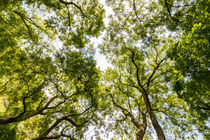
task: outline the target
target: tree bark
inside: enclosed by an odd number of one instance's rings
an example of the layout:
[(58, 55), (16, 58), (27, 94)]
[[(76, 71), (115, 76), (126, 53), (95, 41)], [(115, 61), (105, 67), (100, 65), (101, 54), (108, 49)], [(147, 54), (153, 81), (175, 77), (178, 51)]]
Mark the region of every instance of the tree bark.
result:
[(0, 125), (12, 123), (18, 122), (17, 117), (15, 116), (10, 116), (12, 117), (4, 118), (0, 118)]
[(32, 117), (37, 115), (41, 114), (41, 111), (37, 110), (34, 111), (26, 115), (27, 112), (23, 112), (17, 116), (12, 116), (5, 118), (0, 118), (0, 125), (8, 124), (13, 123), (19, 122), (27, 120)]
[(136, 140), (143, 140), (146, 130), (147, 126), (147, 122), (146, 115), (145, 113), (141, 112), (143, 119), (143, 123), (140, 125), (139, 130), (136, 135)]
[(149, 113), (150, 118), (153, 126), (157, 134), (158, 139), (161, 140), (166, 140), (165, 135), (160, 125), (159, 124), (157, 119), (153, 111), (148, 97), (146, 93), (143, 93), (143, 98), (147, 108), (147, 110)]

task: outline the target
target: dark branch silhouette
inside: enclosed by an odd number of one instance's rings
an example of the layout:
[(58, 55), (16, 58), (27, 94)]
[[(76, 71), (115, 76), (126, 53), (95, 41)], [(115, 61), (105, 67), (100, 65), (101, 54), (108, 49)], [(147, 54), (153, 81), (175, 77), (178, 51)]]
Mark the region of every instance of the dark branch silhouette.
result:
[(165, 0), (165, 5), (167, 9), (167, 11), (169, 15), (170, 18), (175, 21), (179, 22), (179, 20), (173, 17), (172, 17), (171, 13), (168, 2), (166, 1), (168, 0)]
[(117, 107), (122, 110), (122, 112), (125, 116), (126, 117), (122, 120), (119, 121), (123, 121), (127, 119), (127, 117), (130, 117), (131, 121), (133, 124), (138, 130), (138, 132), (136, 134), (136, 140), (143, 140), (144, 135), (146, 131), (147, 125), (147, 123), (146, 114), (141, 110), (139, 106), (138, 107), (139, 110), (141, 114), (143, 119), (143, 123), (141, 124), (137, 121), (136, 120), (134, 116), (131, 111), (129, 111), (125, 108), (115, 102), (113, 96), (110, 94), (109, 94), (111, 97), (113, 104)]
[(0, 125), (5, 124), (7, 124), (17, 122), (28, 119), (30, 115), (28, 117), (24, 118), (24, 113), (25, 115), (28, 111), (26, 109), (26, 99), (30, 98), (32, 96), (39, 91), (40, 91), (40, 90), (43, 86), (45, 84), (45, 80), (40, 86), (37, 86), (39, 87), (35, 89), (31, 94), (27, 96), (26, 94), (25, 98), (24, 96), (22, 102), (23, 106), (23, 110), (20, 114), (16, 116), (12, 116), (4, 118), (0, 118)]
[(158, 63), (157, 62), (157, 66), (154, 68), (152, 73), (148, 79), (147, 84), (147, 86), (148, 88), (151, 82), (151, 80), (158, 69), (163, 61), (167, 58), (166, 57), (163, 59)]
[(73, 5), (74, 6), (81, 12), (82, 16), (86, 17), (87, 18), (92, 22), (93, 22), (92, 19), (85, 14), (80, 6), (73, 2), (68, 2), (61, 0), (59, 0), (60, 2), (66, 5)]

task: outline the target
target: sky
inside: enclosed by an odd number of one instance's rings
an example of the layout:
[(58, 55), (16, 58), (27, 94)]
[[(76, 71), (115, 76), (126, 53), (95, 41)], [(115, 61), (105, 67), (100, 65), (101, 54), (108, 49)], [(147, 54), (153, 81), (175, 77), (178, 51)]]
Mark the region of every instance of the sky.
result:
[[(111, 66), (110, 62), (109, 64), (105, 57), (101, 52), (100, 54), (100, 51), (97, 46), (102, 42), (102, 36), (101, 36), (97, 38), (93, 38), (92, 37), (91, 42), (94, 42), (95, 46), (94, 47), (96, 51), (95, 56), (96, 63), (98, 68), (103, 71), (105, 71), (108, 67), (112, 67)], [(105, 26), (107, 26), (109, 22), (108, 17), (109, 16), (112, 14), (113, 14), (113, 10), (109, 7), (106, 5), (105, 0), (100, 0), (100, 1), (103, 5), (105, 9), (105, 13), (104, 22)]]

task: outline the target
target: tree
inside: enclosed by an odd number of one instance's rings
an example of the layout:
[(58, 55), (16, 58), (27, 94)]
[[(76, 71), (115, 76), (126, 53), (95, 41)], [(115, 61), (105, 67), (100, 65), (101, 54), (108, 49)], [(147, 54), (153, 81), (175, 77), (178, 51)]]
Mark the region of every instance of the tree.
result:
[[(108, 94), (108, 101), (114, 103), (110, 107), (117, 111), (112, 114), (118, 114), (112, 119), (116, 121), (116, 126), (115, 130), (120, 134), (128, 134), (128, 138), (134, 137), (133, 133), (134, 131), (136, 135), (136, 139), (142, 139), (145, 137), (151, 140), (151, 133), (154, 133), (153, 127), (157, 135), (158, 139), (164, 139), (168, 138), (173, 139), (178, 136), (183, 138), (185, 137), (184, 133), (186, 133), (193, 128), (187, 124), (197, 118), (189, 113), (188, 106), (182, 99), (179, 99), (176, 93), (172, 91), (172, 88), (169, 81), (164, 77), (170, 77), (173, 70), (173, 66), (166, 56), (164, 58), (164, 49), (160, 50), (161, 46), (154, 46), (151, 48), (144, 51), (139, 51), (137, 47), (132, 47), (129, 45), (123, 45), (118, 52), (118, 54), (113, 61), (114, 69), (108, 69), (105, 76), (105, 80), (107, 83), (107, 85), (105, 93)], [(116, 113), (119, 109), (121, 113)], [(193, 137), (193, 132), (191, 132), (191, 136)]]
[[(180, 98), (184, 99), (190, 106), (192, 111), (196, 111), (199, 115), (199, 120), (208, 120), (209, 112), (209, 99), (208, 101), (209, 93), (209, 78), (210, 74), (209, 67), (210, 54), (209, 49), (209, 32), (208, 34), (209, 26), (208, 21), (210, 20), (207, 18), (209, 14), (208, 12), (207, 1), (199, 1), (201, 2), (194, 3), (192, 7), (190, 5), (189, 13), (186, 15), (189, 17), (194, 17), (189, 20), (185, 21), (182, 25), (183, 31), (181, 38), (175, 42), (173, 46), (168, 52), (171, 59), (175, 60), (176, 70), (183, 75), (184, 79), (180, 80), (175, 80), (174, 84), (174, 88)], [(208, 129), (207, 124), (204, 128), (200, 127), (199, 129), (208, 135), (210, 135), (204, 130)], [(199, 10), (199, 14), (197, 14)]]
[[(51, 137), (71, 137), (70, 134), (64, 134), (64, 128), (67, 129), (73, 128), (81, 129), (89, 120), (94, 112), (96, 105), (97, 84), (98, 78), (98, 71), (95, 67), (95, 64), (92, 59), (85, 56), (82, 53), (78, 52), (63, 51), (61, 55), (56, 59), (57, 62), (53, 65), (50, 57), (46, 58), (40, 57), (38, 53), (31, 55), (31, 56), (27, 53), (16, 50), (16, 52), (6, 52), (0, 59), (8, 61), (1, 61), (4, 66), (1, 70), (2, 73), (1, 80), (3, 87), (1, 91), (1, 97), (4, 97), (8, 104), (0, 119), (0, 124), (6, 124), (13, 123), (17, 126), (21, 121), (26, 126), (32, 118), (34, 122), (33, 134), (32, 137), (39, 135), (37, 139), (43, 139)], [(56, 134), (60, 132), (53, 130), (59, 128), (63, 128), (62, 134)], [(42, 134), (43, 130), (47, 130)]]
[[(104, 92), (110, 95), (110, 102), (113, 102), (113, 108), (118, 109), (122, 112), (115, 117), (113, 117), (113, 121), (117, 122), (115, 130), (120, 134), (121, 133), (131, 135), (134, 137), (131, 132), (133, 131), (138, 135), (142, 129), (141, 138), (137, 136), (135, 137), (141, 139), (145, 136), (146, 126), (152, 128), (148, 124), (152, 125), (156, 132), (158, 139), (172, 138), (181, 137), (186, 139), (188, 137), (186, 133), (191, 132), (191, 138), (197, 133), (196, 129), (205, 135), (208, 135), (207, 127), (208, 123), (206, 122), (208, 114), (206, 111), (202, 113), (204, 120), (200, 119), (197, 121), (201, 112), (192, 110), (191, 105), (196, 102), (190, 102), (195, 98), (188, 97), (193, 94), (188, 95), (184, 98), (182, 92), (182, 97), (176, 92), (175, 88), (172, 88), (176, 81), (185, 81), (186, 79), (183, 72), (177, 71), (176, 65), (184, 66), (169, 59), (176, 59), (175, 55), (180, 56), (179, 53), (186, 54), (186, 53), (178, 50), (174, 43), (184, 41), (179, 32), (187, 31), (186, 29), (187, 23), (182, 23), (181, 19), (176, 14), (172, 15), (170, 3), (169, 1), (160, 1), (160, 3), (156, 3), (152, 1), (145, 4), (144, 1), (133, 1), (124, 2), (120, 1), (115, 1), (109, 3), (115, 13), (110, 18), (110, 23), (106, 30), (107, 34), (104, 39), (102, 50), (107, 56), (112, 63), (114, 68), (113, 70), (108, 70), (105, 79), (108, 90)], [(201, 90), (205, 90), (208, 92), (204, 92), (204, 96), (198, 98), (204, 98), (203, 104), (207, 107), (208, 103), (207, 95), (209, 96), (207, 81)], [(205, 51), (205, 54), (199, 53), (201, 54), (194, 57), (200, 60), (200, 57), (207, 56)], [(147, 124), (142, 114), (141, 113), (143, 112), (147, 117)], [(170, 54), (172, 48), (179, 51)], [(191, 88), (188, 92), (197, 92), (195, 89)], [(200, 64), (205, 64), (208, 60), (204, 62), (202, 60)], [(171, 138), (170, 133), (171, 131), (174, 136)], [(203, 101), (198, 100), (197, 105)], [(173, 133), (169, 126), (175, 130)], [(208, 41), (204, 40), (203, 41), (206, 45)], [(183, 63), (187, 59), (179, 61)], [(144, 125), (136, 125), (136, 122)], [(119, 121), (124, 115), (125, 118)], [(163, 117), (167, 124), (164, 124)], [(182, 48), (187, 50), (187, 46)], [(185, 86), (181, 82), (180, 86)], [(191, 126), (186, 125), (191, 122)], [(138, 126), (144, 126), (144, 129), (140, 127)], [(197, 5), (193, 2), (193, 6)], [(155, 9), (155, 13), (151, 11)], [(148, 136), (147, 131), (145, 137)], [(191, 7), (187, 10), (192, 10)], [(183, 12), (184, 7), (180, 12)], [(120, 126), (125, 126), (124, 129)], [(203, 47), (204, 50), (208, 48)], [(190, 65), (193, 67), (197, 65)], [(161, 9), (163, 6), (164, 10)], [(183, 18), (182, 20), (187, 20)], [(195, 95), (194, 97), (199, 97)], [(142, 106), (139, 102), (143, 104)]]
[[(107, 5), (103, 5), (97, 0), (74, 1), (62, 0), (38, 0), (1, 0), (0, 5), (0, 111), (0, 139), (87, 139), (88, 132), (93, 128), (94, 132), (89, 135), (99, 140), (103, 134), (115, 134), (115, 139), (121, 138), (142, 140), (157, 138), (161, 140), (170, 139), (192, 139), (204, 135), (209, 138), (209, 78), (209, 17), (208, 0), (197, 1), (191, 0), (152, 0), (148, 1), (140, 0), (107, 0)], [(101, 73), (96, 66), (92, 41), (93, 37), (104, 37), (102, 42), (98, 47), (114, 66)], [(103, 21), (106, 6), (112, 7), (113, 13), (107, 18), (108, 24), (104, 28)], [(110, 135), (105, 137), (109, 139)]]
[[(3, 110), (0, 114), (0, 133), (2, 139), (22, 139), (26, 138), (35, 139), (65, 138), (77, 139), (81, 138), (88, 125), (94, 117), (94, 113), (97, 108), (97, 102), (96, 97), (98, 93), (99, 70), (96, 69), (96, 65), (90, 52), (91, 46), (88, 39), (93, 36), (98, 36), (103, 26), (103, 15), (104, 11), (101, 5), (96, 1), (86, 1), (85, 3), (77, 2), (68, 2), (60, 0), (49, 1), (17, 0), (15, 1), (1, 1), (0, 14), (1, 21), (0, 31), (1, 29), (0, 42), (1, 46), (0, 53), (0, 62), (2, 67), (0, 69), (0, 93)], [(57, 47), (54, 40), (62, 42), (61, 48)], [(9, 132), (5, 133), (5, 127)]]
[[(1, 1), (2, 5), (0, 10), (1, 14), (2, 35), (4, 34), (11, 35), (11, 38), (18, 38), (19, 40), (24, 39), (28, 39), (28, 42), (39, 43), (43, 44), (47, 42), (42, 40), (47, 38), (47, 36), (54, 39), (58, 36), (61, 41), (62, 40), (65, 46), (75, 46), (79, 48), (84, 47), (89, 40), (88, 36), (98, 36), (100, 31), (103, 26), (103, 19), (104, 11), (102, 7), (98, 1), (86, 1), (84, 4), (78, 1), (72, 2), (66, 2), (62, 0), (45, 1), (23, 0), (16, 0), (14, 1)], [(5, 26), (9, 26), (9, 30), (5, 30)], [(20, 25), (17, 27), (14, 25)], [(48, 16), (43, 16), (47, 14)], [(5, 36), (1, 36), (5, 38)], [(83, 7), (80, 6), (83, 5)]]
[(173, 13), (173, 17), (179, 21), (174, 22), (173, 18), (170, 23), (165, 24), (169, 30), (178, 34), (174, 40), (174, 44), (167, 52), (170, 58), (175, 61), (175, 67), (176, 71), (182, 75), (184, 79), (179, 79), (175, 76), (173, 80), (174, 91), (176, 91), (179, 97), (185, 100), (189, 105), (191, 109), (192, 113), (196, 112), (201, 123), (199, 129), (199, 131), (203, 133), (209, 137), (208, 127), (208, 125), (204, 122), (208, 120), (209, 112), (209, 83), (209, 73), (210, 75), (209, 66), (209, 32), (208, 34), (209, 26), (209, 6), (208, 8), (209, 1), (203, 0), (199, 1), (164, 1), (167, 3), (171, 13)]

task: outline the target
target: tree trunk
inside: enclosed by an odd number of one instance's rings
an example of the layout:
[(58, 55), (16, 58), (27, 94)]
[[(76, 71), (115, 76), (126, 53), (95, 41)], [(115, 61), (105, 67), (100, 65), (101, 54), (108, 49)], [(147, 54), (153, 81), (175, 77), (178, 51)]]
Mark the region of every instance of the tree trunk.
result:
[(136, 140), (143, 140), (143, 138), (145, 134), (147, 126), (147, 122), (146, 115), (145, 113), (141, 112), (143, 119), (143, 123), (140, 125), (139, 130), (136, 135)]
[(136, 140), (143, 140), (143, 139), (145, 132), (144, 128), (142, 126), (138, 132), (137, 132), (136, 136)]
[(159, 124), (153, 111), (149, 111), (151, 112), (149, 113), (152, 123), (153, 127), (154, 127), (157, 134), (159, 140), (166, 140), (165, 135), (160, 125)]
[(165, 135), (161, 127), (158, 122), (156, 117), (153, 111), (148, 97), (146, 93), (143, 93), (143, 98), (147, 108), (147, 110), (149, 113), (150, 118), (153, 126), (157, 134), (158, 139), (161, 140), (166, 140)]

